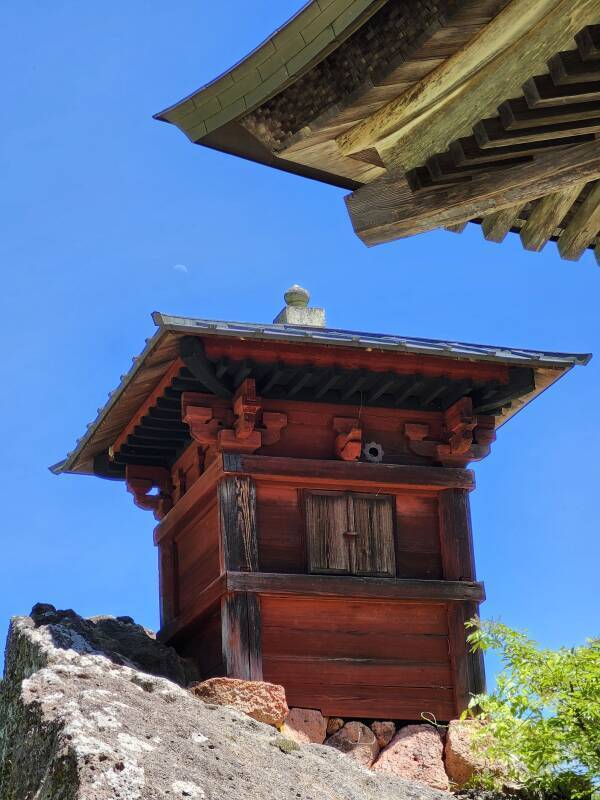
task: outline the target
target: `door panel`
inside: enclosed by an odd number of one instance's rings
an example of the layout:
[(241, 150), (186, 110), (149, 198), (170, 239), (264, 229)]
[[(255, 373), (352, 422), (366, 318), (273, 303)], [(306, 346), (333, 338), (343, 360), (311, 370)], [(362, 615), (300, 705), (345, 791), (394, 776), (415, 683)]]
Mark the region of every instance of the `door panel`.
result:
[(348, 511), (346, 494), (325, 494), (309, 493), (306, 500), (306, 518), (309, 571), (315, 573), (340, 573), (349, 572), (350, 568), (349, 553), (345, 533), (348, 529)]

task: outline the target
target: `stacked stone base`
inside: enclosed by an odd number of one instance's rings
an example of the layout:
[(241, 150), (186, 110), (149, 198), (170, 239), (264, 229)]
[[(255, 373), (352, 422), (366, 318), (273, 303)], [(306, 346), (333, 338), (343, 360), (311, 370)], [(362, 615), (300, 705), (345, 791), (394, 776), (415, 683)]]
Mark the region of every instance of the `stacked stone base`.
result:
[(462, 787), (481, 766), (471, 752), (470, 743), (473, 723), (454, 721), (447, 726), (439, 727), (429, 724), (397, 724), (391, 720), (374, 720), (368, 724), (363, 721), (324, 717), (317, 709), (288, 708), (283, 687), (267, 683), (225, 678), (214, 678), (193, 687), (193, 692), (206, 701), (235, 707), (257, 720), (270, 724), (277, 728), (285, 738), (298, 745), (317, 744), (334, 748), (363, 768), (395, 776), (440, 790)]

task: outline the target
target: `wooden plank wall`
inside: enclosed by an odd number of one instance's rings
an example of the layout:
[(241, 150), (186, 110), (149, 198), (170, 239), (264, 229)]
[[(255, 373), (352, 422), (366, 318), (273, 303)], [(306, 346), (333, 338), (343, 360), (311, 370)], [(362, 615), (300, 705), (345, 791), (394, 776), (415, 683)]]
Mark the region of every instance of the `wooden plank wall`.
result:
[(176, 589), (176, 603), (179, 613), (184, 614), (191, 609), (200, 592), (220, 575), (220, 541), (216, 499), (199, 508), (189, 517), (184, 527), (176, 534), (175, 541), (178, 569), (178, 579)]
[(263, 596), (261, 600), (263, 669), (264, 679), (285, 685), (290, 706), (318, 708), (327, 716), (419, 719), (422, 712), (431, 712), (440, 720), (451, 719), (456, 713), (452, 669), (448, 652), (447, 605), (440, 603), (415, 603), (402, 601), (355, 600), (344, 598), (290, 598)]

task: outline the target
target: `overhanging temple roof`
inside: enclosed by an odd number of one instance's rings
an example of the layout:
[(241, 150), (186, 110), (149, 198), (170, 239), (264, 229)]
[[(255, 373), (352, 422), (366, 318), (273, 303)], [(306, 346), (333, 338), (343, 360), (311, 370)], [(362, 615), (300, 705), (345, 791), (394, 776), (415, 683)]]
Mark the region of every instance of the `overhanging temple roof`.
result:
[(588, 247), (595, 250), (600, 224), (600, 75), (600, 0), (312, 0), (245, 59), (192, 95), (156, 116), (179, 127), (193, 142), (352, 190), (346, 201), (354, 229), (368, 246), (440, 227), (459, 232), (470, 221), (479, 224), (486, 239), (500, 243), (510, 231), (519, 235), (525, 249), (539, 250), (552, 240), (564, 259), (577, 260)]
[[(181, 420), (181, 395), (185, 390), (231, 397), (244, 378), (255, 378), (259, 394), (266, 398), (287, 399), (427, 410), (443, 410), (464, 395), (472, 397), (476, 412), (496, 415), (498, 426), (574, 366), (587, 364), (591, 355), (535, 351), (315, 327), (218, 321), (171, 316), (155, 312), (153, 319), (158, 328), (130, 369), (67, 458), (50, 469), (56, 473), (70, 472), (122, 478), (127, 462), (169, 467), (191, 441), (187, 427)], [(143, 413), (113, 462), (108, 457), (109, 449), (150, 397), (153, 405)], [(477, 364), (482, 370), (487, 365), (506, 365), (508, 378), (504, 382), (477, 375)], [(473, 364), (473, 376), (460, 379), (450, 376), (452, 363)], [(375, 364), (386, 353), (401, 367), (397, 372), (388, 364), (384, 371)], [(244, 343), (242, 356), (236, 359), (226, 347), (229, 342)], [(318, 365), (317, 349), (330, 353), (331, 365)]]

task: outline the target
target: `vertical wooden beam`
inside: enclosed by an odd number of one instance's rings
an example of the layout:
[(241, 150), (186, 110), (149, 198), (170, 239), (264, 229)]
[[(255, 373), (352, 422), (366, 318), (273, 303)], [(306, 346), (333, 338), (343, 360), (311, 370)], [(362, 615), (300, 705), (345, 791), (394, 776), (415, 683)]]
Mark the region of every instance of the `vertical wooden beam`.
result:
[(250, 478), (243, 476), (231, 476), (223, 479), (219, 484), (219, 502), (225, 570), (234, 571), (250, 572), (258, 570), (258, 552), (256, 522), (256, 491), (254, 481)]
[(237, 678), (249, 680), (262, 680), (262, 663), (261, 640), (260, 609), (259, 600), (257, 594), (246, 592), (241, 592), (224, 595), (221, 601), (222, 650), (225, 673), (227, 677)]
[[(445, 580), (476, 580), (469, 498), (467, 490), (452, 489), (441, 492), (439, 496), (439, 513), (441, 546), (443, 571)], [(478, 604), (465, 601), (448, 604), (449, 649), (454, 677), (454, 689), (457, 714), (461, 713), (467, 706), (471, 696), (485, 691), (485, 677), (482, 653), (471, 653), (466, 640), (468, 633), (464, 623), (478, 614)]]
[[(219, 484), (218, 490), (224, 567), (225, 571), (246, 572), (258, 572), (258, 551), (256, 517), (256, 491), (254, 481), (246, 476), (227, 476)], [(228, 677), (256, 680), (262, 680), (261, 622), (259, 597), (252, 591), (226, 594), (221, 601), (222, 650), (225, 673)]]
[(171, 537), (161, 540), (159, 547), (159, 584), (161, 629), (178, 615), (177, 546)]
[(461, 489), (451, 489), (440, 492), (438, 508), (439, 512), (440, 534), (442, 562), (444, 579), (455, 581), (463, 580), (472, 581), (476, 580), (469, 498), (468, 492)]
[(454, 602), (447, 605), (448, 630), (448, 641), (450, 658), (453, 675), (453, 682), (456, 710), (456, 715), (459, 716), (467, 708), (472, 692), (469, 667), (469, 649), (466, 640), (466, 629), (464, 624), (467, 619), (465, 612), (464, 603)]
[[(486, 684), (484, 660), (482, 651), (472, 652), (468, 647), (468, 669), (470, 690), (472, 694), (480, 694), (486, 692)], [(466, 601), (463, 605), (465, 612), (465, 619), (468, 620), (479, 616), (479, 604)]]

